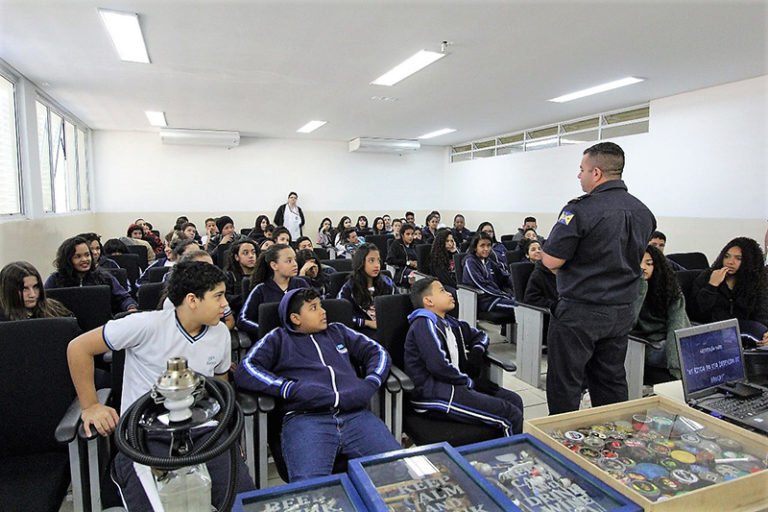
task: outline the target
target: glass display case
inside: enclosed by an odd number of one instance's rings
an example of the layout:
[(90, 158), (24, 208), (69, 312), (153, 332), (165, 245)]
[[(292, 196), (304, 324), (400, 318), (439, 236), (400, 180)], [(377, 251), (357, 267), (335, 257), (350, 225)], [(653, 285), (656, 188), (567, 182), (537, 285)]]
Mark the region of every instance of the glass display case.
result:
[(632, 401), (531, 420), (525, 423), (525, 430), (649, 511), (685, 510), (759, 510), (768, 507), (768, 439), (674, 401), (661, 397), (651, 397)]
[(368, 511), (346, 474), (340, 474), (305, 481), (241, 494), (237, 495), (232, 511), (237, 512), (298, 512), (321, 511), (348, 512), (363, 512)]
[(516, 506), (527, 512), (546, 512), (556, 510), (588, 512), (620, 511), (624, 512), (641, 511), (641, 507), (616, 491), (528, 434), (512, 436), (465, 446), (457, 449), (477, 471), (503, 492)]
[(513, 506), (501, 492), (487, 481), (454, 449), (446, 442), (350, 460), (348, 471), (351, 479), (361, 497), (370, 511), (410, 512), (443, 511), (474, 511), (503, 512), (521, 510)]

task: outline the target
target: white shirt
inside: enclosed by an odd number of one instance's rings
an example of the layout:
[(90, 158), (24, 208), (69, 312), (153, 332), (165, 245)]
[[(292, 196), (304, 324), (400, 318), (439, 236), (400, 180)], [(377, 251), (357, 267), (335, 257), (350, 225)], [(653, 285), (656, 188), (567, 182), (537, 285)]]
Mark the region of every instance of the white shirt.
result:
[(175, 309), (163, 309), (165, 310), (137, 313), (118, 320), (109, 321), (104, 327), (103, 334), (107, 345), (113, 350), (125, 350), (126, 354), (121, 405), (121, 415), (140, 397), (149, 391), (166, 368), (167, 360), (174, 357), (186, 357), (190, 368), (208, 377), (225, 373), (229, 370), (231, 359), (231, 345), (229, 331), (222, 322), (212, 327), (205, 325), (195, 337), (187, 333), (176, 317)]
[(301, 236), (301, 218), (299, 214), (298, 206), (293, 209), (287, 203), (286, 205), (283, 221), (284, 223), (284, 227), (288, 229), (294, 241)]
[(458, 345), (457, 340), (451, 328), (448, 325), (446, 328), (446, 343), (448, 348), (450, 359), (450, 364), (459, 370), (459, 358)]

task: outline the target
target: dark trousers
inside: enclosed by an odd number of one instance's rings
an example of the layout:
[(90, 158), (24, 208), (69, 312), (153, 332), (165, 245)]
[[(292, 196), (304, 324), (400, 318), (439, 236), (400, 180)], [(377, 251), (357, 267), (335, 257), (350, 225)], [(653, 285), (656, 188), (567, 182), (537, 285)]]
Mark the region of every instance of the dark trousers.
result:
[(481, 423), (501, 429), (505, 436), (522, 433), (523, 419), (523, 403), (520, 396), (509, 390), (497, 387), (492, 392), (487, 393), (461, 386), (453, 386), (453, 398), (449, 401), (432, 398), (423, 398), (410, 400), (413, 407), (417, 412), (425, 412), (433, 417), (468, 423)]
[(583, 386), (589, 387), (592, 404), (597, 406), (626, 401), (628, 394), (624, 364), (627, 349), (628, 335), (634, 320), (632, 305), (596, 305), (560, 300), (556, 306), (551, 317), (547, 336), (548, 344), (547, 398), (550, 415), (578, 410)]

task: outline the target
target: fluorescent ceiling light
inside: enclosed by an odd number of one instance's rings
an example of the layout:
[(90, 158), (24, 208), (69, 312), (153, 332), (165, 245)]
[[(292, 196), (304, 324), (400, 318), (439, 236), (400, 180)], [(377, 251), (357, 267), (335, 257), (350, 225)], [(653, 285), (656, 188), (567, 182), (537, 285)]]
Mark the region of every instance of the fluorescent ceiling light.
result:
[(121, 60), (126, 61), (145, 63), (150, 63), (148, 55), (137, 14), (103, 9), (98, 10), (113, 42)]
[(429, 139), (433, 138), (450, 133), (457, 131), (455, 129), (447, 128), (442, 129), (427, 133), (422, 135), (417, 138), (420, 139)]
[(420, 51), (396, 66), (372, 82), (371, 84), (376, 85), (391, 86), (395, 84), (445, 56), (445, 53), (436, 52), (424, 50)]
[(644, 81), (642, 78), (630, 77), (626, 77), (621, 79), (599, 85), (586, 89), (567, 94), (559, 97), (548, 100), (547, 101), (561, 103), (600, 93), (626, 86), (631, 85)]
[(145, 114), (149, 121), (152, 126), (162, 127), (166, 127), (167, 124), (164, 112), (160, 111), (145, 111)]
[(312, 120), (297, 130), (298, 133), (310, 133), (326, 124), (326, 121), (316, 120)]

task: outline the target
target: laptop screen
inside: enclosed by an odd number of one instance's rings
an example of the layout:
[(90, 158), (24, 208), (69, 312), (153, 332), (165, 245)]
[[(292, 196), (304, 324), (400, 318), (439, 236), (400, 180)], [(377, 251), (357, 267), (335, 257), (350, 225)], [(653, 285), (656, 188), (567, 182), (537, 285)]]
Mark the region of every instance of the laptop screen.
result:
[(700, 392), (726, 383), (744, 381), (745, 379), (740, 339), (737, 320), (733, 319), (725, 321), (702, 325), (675, 331), (679, 351), (684, 390), (686, 398)]

